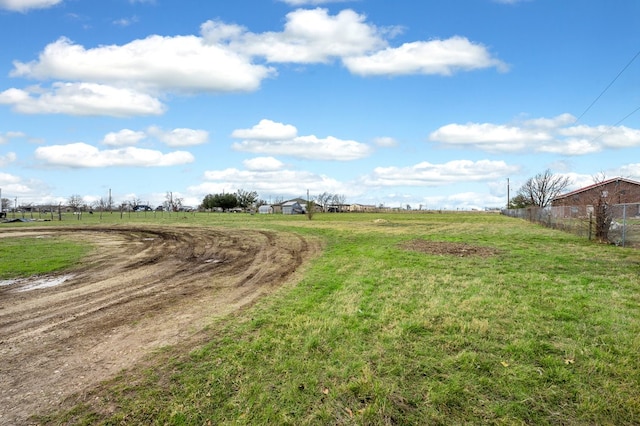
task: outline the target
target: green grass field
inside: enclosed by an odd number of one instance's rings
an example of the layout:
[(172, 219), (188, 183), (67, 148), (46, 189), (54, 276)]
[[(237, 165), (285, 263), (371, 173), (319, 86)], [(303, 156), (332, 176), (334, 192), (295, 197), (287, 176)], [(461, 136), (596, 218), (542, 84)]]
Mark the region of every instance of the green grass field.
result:
[[(43, 274), (66, 269), (75, 265), (89, 252), (90, 247), (64, 239), (52, 238), (22, 237), (22, 238), (0, 239), (0, 280), (13, 279)], [(0, 231), (2, 226), (7, 225), (0, 225)]]
[[(294, 286), (286, 286), (249, 309), (210, 324), (207, 345), (188, 353), (170, 347), (152, 356), (149, 369), (125, 372), (86, 397), (74, 408), (38, 420), (53, 424), (169, 424), (173, 425), (236, 424), (363, 424), (374, 425), (401, 424), (638, 424), (640, 417), (640, 251), (595, 243), (516, 219), (485, 213), (415, 214), (317, 214), (311, 221), (301, 216), (294, 217), (227, 214), (194, 214), (163, 216), (93, 217), (51, 223), (55, 225), (102, 222), (152, 222), (271, 229), (322, 238), (325, 251), (306, 268), (304, 278)], [(467, 251), (453, 253), (414, 251), (422, 243), (464, 243)]]

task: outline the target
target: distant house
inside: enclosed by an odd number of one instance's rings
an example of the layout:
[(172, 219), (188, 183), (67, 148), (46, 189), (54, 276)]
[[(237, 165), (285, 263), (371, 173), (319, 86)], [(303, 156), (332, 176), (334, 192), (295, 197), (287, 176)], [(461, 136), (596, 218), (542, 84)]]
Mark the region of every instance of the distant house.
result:
[(375, 205), (374, 205), (352, 204), (347, 206), (347, 210), (350, 212), (375, 212), (377, 209)]
[(609, 204), (617, 204), (640, 203), (640, 183), (629, 179), (618, 177), (588, 186), (556, 197), (552, 201), (552, 206), (592, 206), (598, 204), (598, 199), (603, 199)]
[(296, 200), (291, 200), (281, 204), (282, 212), (282, 214), (304, 214), (305, 210), (303, 206)]

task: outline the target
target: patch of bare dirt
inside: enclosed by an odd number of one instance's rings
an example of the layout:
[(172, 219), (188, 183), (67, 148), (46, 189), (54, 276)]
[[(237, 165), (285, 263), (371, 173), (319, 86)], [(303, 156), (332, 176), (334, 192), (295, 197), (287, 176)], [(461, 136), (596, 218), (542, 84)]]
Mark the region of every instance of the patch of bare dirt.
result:
[(29, 289), (29, 282), (20, 281), (0, 287), (0, 425), (26, 424), (30, 415), (54, 410), (64, 399), (75, 393), (88, 391), (100, 382), (114, 376), (123, 369), (132, 367), (152, 351), (163, 346), (187, 342), (215, 318), (232, 313), (251, 304), (259, 297), (269, 293), (293, 278), (297, 269), (319, 250), (319, 246), (297, 235), (263, 231), (184, 227), (115, 227), (2, 229), (0, 238), (20, 236), (64, 236), (93, 244), (96, 249), (77, 270), (65, 272), (65, 282)]
[(483, 257), (490, 257), (500, 253), (497, 249), (463, 243), (448, 242), (419, 240), (414, 240), (402, 244), (401, 247), (407, 250), (429, 254), (442, 255), (449, 255), (459, 257), (468, 257), (472, 256)]

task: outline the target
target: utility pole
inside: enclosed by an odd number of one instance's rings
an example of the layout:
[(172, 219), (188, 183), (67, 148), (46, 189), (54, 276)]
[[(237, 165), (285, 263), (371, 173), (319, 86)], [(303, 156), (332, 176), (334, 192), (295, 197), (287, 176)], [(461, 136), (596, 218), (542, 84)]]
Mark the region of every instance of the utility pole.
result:
[(507, 204), (506, 208), (509, 209), (510, 201), (510, 182), (508, 177), (507, 180)]

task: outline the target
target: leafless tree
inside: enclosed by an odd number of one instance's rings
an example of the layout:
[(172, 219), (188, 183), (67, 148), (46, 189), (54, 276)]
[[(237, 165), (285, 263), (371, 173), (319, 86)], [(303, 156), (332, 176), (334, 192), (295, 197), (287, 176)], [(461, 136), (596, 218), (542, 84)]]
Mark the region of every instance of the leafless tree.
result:
[[(609, 242), (609, 233), (614, 217), (614, 205), (619, 198), (620, 193), (620, 189), (618, 185), (608, 185), (606, 188), (594, 195), (594, 199), (590, 200), (594, 208), (595, 224), (595, 237), (601, 241)], [(596, 185), (601, 184), (608, 180), (604, 172), (598, 174), (591, 177)]]
[(328, 205), (333, 197), (333, 194), (326, 192), (324, 192), (316, 196), (316, 203), (320, 205), (322, 209), (323, 213), (327, 211)]
[(75, 213), (77, 211), (84, 205), (84, 201), (82, 196), (75, 194), (71, 196), (70, 196), (68, 200), (68, 206), (72, 208)]
[(339, 210), (337, 211), (342, 211), (342, 209), (346, 201), (346, 196), (339, 194), (334, 194), (331, 199), (331, 203)]
[(528, 201), (529, 205), (543, 208), (549, 206), (552, 200), (565, 191), (567, 187), (571, 184), (571, 180), (567, 177), (555, 175), (548, 169), (541, 173), (539, 173), (533, 177), (528, 179), (522, 187), (518, 191), (518, 196), (522, 196), (523, 199)]
[(101, 198), (93, 203), (93, 208), (98, 211), (99, 211), (100, 215), (100, 218), (102, 218), (104, 212), (111, 209), (112, 206), (109, 205), (109, 201), (101, 197)]
[(171, 211), (175, 212), (179, 211), (183, 204), (183, 198), (181, 197), (173, 196), (175, 195), (171, 192), (167, 192), (165, 198), (163, 205), (166, 211)]

